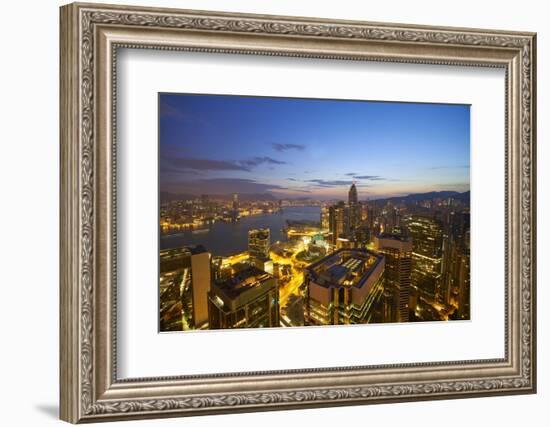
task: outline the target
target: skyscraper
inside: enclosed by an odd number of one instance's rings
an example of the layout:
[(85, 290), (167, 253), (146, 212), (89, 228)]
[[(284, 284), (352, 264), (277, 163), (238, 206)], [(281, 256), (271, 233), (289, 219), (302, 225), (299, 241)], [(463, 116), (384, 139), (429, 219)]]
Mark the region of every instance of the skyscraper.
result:
[(466, 217), (467, 228), (464, 234), (464, 246), (458, 245), (460, 251), (457, 257), (457, 280), (458, 296), (457, 300), (458, 306), (457, 312), (458, 318), (466, 320), (470, 319), (470, 241), (469, 218), (469, 213)]
[(161, 250), (160, 255), (160, 278), (161, 331), (179, 329), (198, 329), (204, 327), (208, 320), (207, 296), (211, 285), (211, 254), (202, 246)]
[(441, 222), (433, 218), (417, 215), (412, 215), (407, 217), (404, 221), (409, 234), (412, 238), (413, 247), (412, 260), (412, 285), (419, 291), (419, 295), (431, 301), (435, 300), (439, 287), (441, 276), (442, 250), (442, 227)]
[(459, 278), (462, 268), (461, 264), (464, 257), (470, 258), (468, 249), (469, 245), (470, 213), (466, 212), (458, 212), (452, 211), (448, 214), (443, 241), (442, 276), (440, 291), (438, 297), (441, 302), (447, 305), (458, 305), (460, 299), (460, 295), (455, 299), (460, 287)]
[(304, 300), (305, 325), (332, 325), (369, 323), (383, 320), (383, 305), (382, 296), (384, 288), (384, 256), (363, 249), (341, 249), (325, 257), (307, 267), (304, 272), (305, 295)]
[(269, 227), (264, 229), (257, 229), (249, 230), (248, 235), (248, 250), (249, 254), (252, 259), (261, 260), (266, 260), (269, 258), (270, 236), (270, 231)]
[(385, 256), (384, 286), (387, 291), (391, 293), (392, 297), (391, 322), (407, 322), (409, 319), (409, 307), (412, 267), (412, 239), (402, 234), (396, 234), (384, 233), (374, 238), (375, 250)]
[(234, 192), (232, 199), (232, 207), (231, 216), (233, 221), (237, 221), (238, 220), (240, 216), (239, 209), (239, 203), (238, 194)]
[(330, 229), (329, 208), (330, 207), (324, 206), (321, 207), (320, 219), (321, 229), (324, 230), (328, 230)]
[(353, 183), (350, 188), (348, 194), (349, 219), (349, 226), (351, 230), (355, 230), (360, 224), (361, 220), (361, 207), (358, 201), (358, 194), (357, 189), (355, 183)]
[(459, 319), (470, 320), (470, 259), (469, 248), (467, 252), (458, 257), (459, 261), (458, 276), (458, 315)]
[(348, 193), (348, 202), (350, 205), (359, 203), (358, 202), (358, 194), (357, 189), (355, 183), (352, 183)]
[(344, 238), (348, 237), (350, 232), (349, 213), (349, 207), (343, 202), (339, 202), (338, 204), (334, 205), (329, 208), (329, 229), (331, 233), (331, 242), (335, 247), (339, 238)]
[(191, 277), (193, 301), (193, 322), (195, 328), (201, 328), (208, 320), (208, 295), (211, 285), (211, 254), (205, 250), (203, 246), (199, 246), (191, 249)]

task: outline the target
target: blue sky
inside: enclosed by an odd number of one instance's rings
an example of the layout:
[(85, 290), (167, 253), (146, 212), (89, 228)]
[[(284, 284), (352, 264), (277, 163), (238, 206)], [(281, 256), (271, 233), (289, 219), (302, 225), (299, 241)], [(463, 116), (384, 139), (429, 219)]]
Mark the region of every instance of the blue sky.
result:
[(352, 182), (356, 182), (360, 200), (442, 190), (469, 191), (470, 141), (470, 106), (462, 105), (327, 100), (262, 97), (169, 94), (159, 94), (160, 178), (160, 191), (184, 194), (270, 193), (278, 198), (310, 197), (317, 199), (344, 199)]

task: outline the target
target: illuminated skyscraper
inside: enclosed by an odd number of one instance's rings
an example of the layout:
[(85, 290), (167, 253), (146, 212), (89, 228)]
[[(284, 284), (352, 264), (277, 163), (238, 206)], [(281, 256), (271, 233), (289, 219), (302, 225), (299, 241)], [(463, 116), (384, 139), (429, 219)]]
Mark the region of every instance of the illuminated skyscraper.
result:
[(357, 188), (354, 182), (349, 189), (348, 197), (349, 219), (349, 226), (351, 230), (355, 230), (360, 224), (361, 220), (361, 207), (358, 201), (358, 195)]
[(349, 215), (349, 208), (344, 202), (340, 202), (336, 205), (334, 205), (329, 208), (329, 229), (331, 233), (332, 243), (335, 247), (339, 238), (345, 238), (349, 237), (350, 230)]
[(193, 301), (193, 323), (195, 328), (201, 328), (208, 320), (208, 309), (207, 296), (211, 286), (211, 254), (205, 250), (203, 246), (199, 246), (191, 249), (191, 277)]
[(412, 260), (412, 285), (419, 291), (419, 295), (433, 301), (436, 297), (441, 277), (442, 249), (442, 227), (440, 222), (433, 218), (416, 215), (412, 215), (407, 217), (404, 221), (409, 234), (412, 238), (413, 247)]
[(324, 206), (322, 207), (321, 208), (320, 219), (321, 229), (324, 230), (329, 230), (330, 226), (330, 218), (329, 220), (330, 215), (329, 211), (329, 207), (325, 206)]
[(370, 323), (383, 320), (383, 305), (382, 296), (384, 288), (384, 256), (362, 249), (341, 249), (306, 267), (304, 274), (305, 293), (304, 302), (305, 325), (332, 325)]
[[(179, 324), (179, 330), (201, 328), (205, 326), (208, 320), (207, 296), (211, 285), (211, 254), (201, 246), (164, 250), (160, 252), (160, 267), (161, 291), (160, 295), (161, 315), (161, 330), (174, 330), (170, 325)], [(173, 284), (167, 291), (163, 289), (163, 284), (167, 279)], [(175, 304), (179, 304), (180, 308), (176, 309)]]
[(269, 227), (264, 229), (257, 229), (249, 230), (248, 235), (248, 250), (250, 257), (254, 259), (265, 260), (269, 259), (270, 235), (270, 231)]
[(393, 234), (385, 233), (374, 238), (375, 250), (385, 256), (385, 270), (384, 274), (385, 278), (384, 286), (386, 290), (392, 294), (392, 299), (391, 322), (407, 322), (409, 319), (409, 307), (412, 267), (412, 251), (413, 247), (411, 238), (400, 234)]
[(470, 320), (470, 259), (469, 248), (467, 252), (458, 257), (458, 262), (459, 266), (458, 271), (458, 288), (459, 292), (458, 297), (458, 318), (465, 320)]
[[(447, 224), (443, 238), (442, 280), (438, 297), (441, 302), (448, 305), (458, 305), (460, 297), (459, 290), (460, 286), (459, 277), (461, 273), (463, 258), (467, 258), (469, 263), (469, 242), (470, 214), (467, 212), (453, 212), (448, 213)], [(458, 294), (458, 299), (454, 297)]]
[(348, 193), (348, 202), (350, 205), (354, 204), (358, 204), (358, 194), (357, 189), (355, 185), (355, 183), (352, 183)]
[(279, 292), (276, 278), (271, 275), (254, 267), (249, 267), (239, 272), (227, 280), (213, 283), (208, 296), (209, 324), (209, 329), (245, 328), (274, 327), (279, 326)]
[(367, 224), (372, 235), (376, 235), (380, 233), (381, 223), (381, 209), (380, 202), (375, 200), (369, 202), (367, 208)]
[(240, 216), (239, 209), (239, 203), (238, 194), (234, 192), (232, 200), (232, 204), (231, 217), (233, 221), (237, 221), (238, 220)]
[(468, 228), (464, 233), (464, 246), (460, 247), (460, 251), (457, 257), (457, 284), (458, 296), (457, 300), (458, 306), (457, 313), (459, 319), (468, 320), (470, 319), (470, 241), (469, 218), (469, 214), (467, 214), (467, 224)]

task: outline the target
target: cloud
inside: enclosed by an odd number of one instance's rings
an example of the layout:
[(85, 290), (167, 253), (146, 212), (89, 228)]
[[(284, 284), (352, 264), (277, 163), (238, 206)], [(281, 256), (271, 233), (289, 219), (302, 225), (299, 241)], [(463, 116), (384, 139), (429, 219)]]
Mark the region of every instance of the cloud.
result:
[(313, 192), (309, 189), (305, 188), (299, 188), (288, 187), (284, 188), (281, 188), (281, 189), (292, 192), (308, 193), (312, 193)]
[(295, 178), (290, 177), (288, 178), (287, 179), (287, 180), (294, 181), (299, 181)]
[(358, 186), (366, 187), (370, 185), (364, 183), (356, 182), (356, 180), (369, 180), (374, 181), (385, 180), (387, 179), (377, 176), (363, 175), (359, 176), (355, 175), (353, 180), (336, 180), (314, 179), (307, 180), (304, 182), (310, 182), (317, 186), (324, 187), (344, 186), (348, 186), (354, 184), (354, 183)]
[(206, 171), (244, 171), (249, 172), (254, 168), (262, 164), (277, 165), (285, 164), (286, 162), (277, 160), (270, 157), (265, 156), (263, 157), (255, 157), (250, 159), (238, 160), (220, 160), (193, 158), (186, 158), (182, 157), (168, 158), (166, 157), (162, 160), (170, 166), (162, 165), (161, 172), (170, 167), (174, 170), (177, 169), (185, 170)]
[(333, 180), (315, 179), (311, 179), (306, 181), (307, 182), (313, 183), (317, 185), (318, 186), (324, 187), (341, 186), (350, 185), (354, 182), (350, 180)]
[(272, 145), (275, 150), (279, 152), (282, 152), (290, 150), (294, 150), (303, 151), (305, 148), (305, 146), (301, 144), (295, 144), (287, 143), (289, 144), (274, 143)]
[(177, 168), (167, 165), (162, 165), (160, 169), (160, 173), (163, 175), (169, 175), (176, 176), (187, 175), (185, 176), (194, 175), (202, 175), (202, 172), (197, 170), (187, 169)]
[(189, 158), (183, 158), (178, 158), (171, 159), (172, 165), (178, 168), (197, 170), (219, 170), (249, 171), (251, 169), (244, 165), (234, 161), (216, 160), (207, 159)]
[(210, 179), (199, 179), (182, 182), (177, 182), (167, 183), (171, 191), (176, 190), (181, 193), (200, 194), (226, 194), (237, 193), (244, 194), (269, 192), (273, 190), (285, 190), (286, 188), (278, 185), (261, 183), (251, 179), (229, 178), (214, 178)]
[(266, 164), (279, 165), (286, 164), (286, 162), (277, 160), (270, 157), (265, 156), (263, 157), (255, 157), (251, 159), (243, 160), (239, 161), (238, 163), (242, 165), (246, 166), (250, 168), (258, 166), (262, 164)]
[(374, 181), (385, 180), (385, 179), (379, 176), (369, 175), (354, 175), (353, 177), (354, 179), (369, 180)]
[(358, 174), (354, 172), (350, 172), (345, 174), (347, 176), (354, 176)]
[(387, 178), (381, 176), (375, 175), (361, 175), (354, 173), (347, 173), (346, 176), (350, 176), (355, 180), (379, 181), (399, 181), (399, 179), (395, 179)]

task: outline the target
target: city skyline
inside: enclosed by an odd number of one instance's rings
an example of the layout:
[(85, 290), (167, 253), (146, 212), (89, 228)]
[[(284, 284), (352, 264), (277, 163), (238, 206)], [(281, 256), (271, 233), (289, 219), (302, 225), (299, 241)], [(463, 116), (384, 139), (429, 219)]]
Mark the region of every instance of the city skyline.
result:
[(470, 106), (462, 105), (329, 100), (209, 95), (159, 94), (160, 182), (160, 192), (193, 195), (268, 194), (277, 199), (309, 198), (319, 200), (345, 199), (350, 184), (355, 182), (361, 199), (374, 199), (445, 190), (461, 192), (469, 191)]
[(160, 292), (160, 331), (312, 326), (429, 321), (468, 320), (470, 315), (470, 226), (469, 197), (440, 196), (434, 193), (415, 198), (363, 202), (358, 200), (357, 188), (353, 183), (349, 188), (347, 201), (333, 203), (250, 200), (242, 203), (236, 195), (230, 200), (217, 200), (205, 195), (198, 198), (168, 202), (161, 207)]
[(470, 221), (469, 158), (470, 106), (461, 105), (426, 104), (209, 95), (160, 94), (159, 101), (160, 174), (159, 215), (159, 331), (287, 327), (460, 320), (470, 319)]

